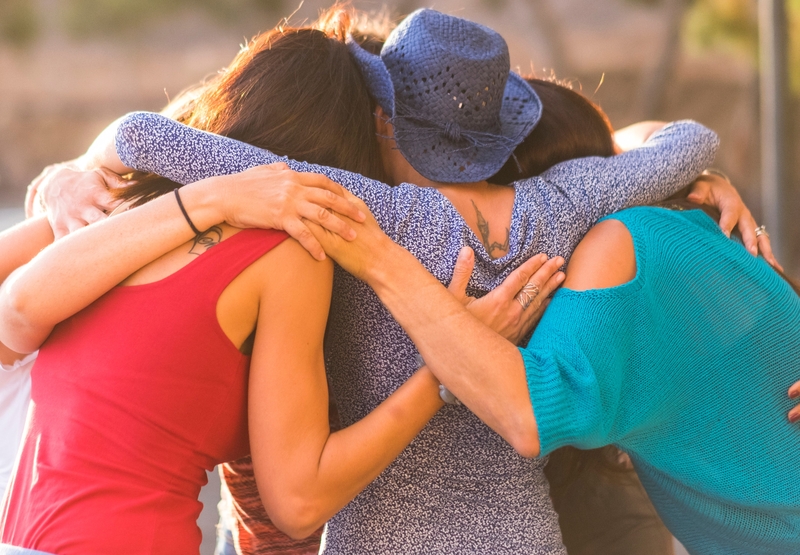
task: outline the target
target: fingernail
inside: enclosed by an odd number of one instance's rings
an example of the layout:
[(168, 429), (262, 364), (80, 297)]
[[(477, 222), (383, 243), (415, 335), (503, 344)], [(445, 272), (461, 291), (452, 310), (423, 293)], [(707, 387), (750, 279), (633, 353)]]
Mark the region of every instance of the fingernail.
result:
[(348, 239), (353, 240), (357, 238), (357, 233), (353, 230), (351, 229), (347, 235)]
[(756, 247), (751, 246), (751, 247), (748, 248), (748, 250), (753, 256), (757, 256), (757, 254), (758, 252)]
[(358, 215), (361, 221), (365, 221), (366, 219), (366, 215), (364, 212), (360, 211), (359, 210)]
[(799, 421), (800, 421), (800, 412), (796, 413), (790, 413), (789, 418), (790, 423), (795, 423)]
[(789, 397), (790, 399), (794, 399), (800, 397), (800, 389), (796, 390), (793, 390), (789, 392)]
[(558, 275), (557, 273), (556, 279), (557, 283), (560, 283), (564, 281), (565, 277), (566, 277), (564, 273), (559, 273)]

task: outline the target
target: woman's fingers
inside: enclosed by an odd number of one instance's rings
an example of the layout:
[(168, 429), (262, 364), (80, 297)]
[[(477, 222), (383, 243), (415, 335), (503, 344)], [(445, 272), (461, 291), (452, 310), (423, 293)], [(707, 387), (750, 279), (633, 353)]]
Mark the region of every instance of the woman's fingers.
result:
[(351, 241), (355, 239), (357, 235), (355, 230), (352, 226), (348, 224), (344, 218), (338, 214), (317, 204), (306, 202), (302, 202), (297, 207), (297, 218), (303, 220), (314, 223), (331, 232), (335, 233), (345, 239)]
[(298, 242), (315, 259), (321, 261), (326, 259), (325, 252), (321, 244), (309, 227), (304, 221), (297, 219), (286, 224), (284, 231)]
[[(739, 231), (742, 237), (742, 240), (745, 247), (752, 255), (757, 256), (759, 251), (759, 242), (756, 233), (757, 224), (749, 210), (742, 205), (743, 209), (734, 225), (738, 226)], [(720, 224), (722, 227), (722, 219)], [(726, 234), (730, 235), (730, 231)]]
[(767, 262), (772, 266), (782, 272), (784, 272), (784, 269), (777, 260), (773, 252), (770, 239), (768, 235), (765, 233), (757, 237), (759, 251)]
[(364, 213), (355, 203), (351, 202), (345, 197), (324, 189), (314, 188), (303, 188), (303, 197), (306, 202), (313, 204), (324, 210), (333, 211), (350, 219), (357, 222), (363, 222), (367, 216)]
[(563, 257), (555, 257), (548, 260), (535, 272), (530, 281), (536, 284), (539, 288), (541, 297), (545, 298), (549, 296), (558, 288), (563, 281), (565, 276), (559, 269), (564, 265), (565, 261)]
[(547, 262), (548, 258), (546, 254), (542, 253), (532, 257), (511, 273), (496, 290), (508, 298), (515, 298), (519, 292), (530, 280), (535, 273)]
[(312, 198), (317, 200), (310, 200), (344, 215), (349, 217), (357, 222), (363, 222), (366, 218), (364, 211), (354, 203), (349, 201), (348, 192), (341, 186), (323, 175), (310, 173), (295, 173), (296, 181), (301, 185), (308, 188), (309, 193), (314, 195)]
[[(798, 381), (789, 388), (788, 393), (789, 398), (796, 400), (800, 403), (800, 381)], [(800, 404), (793, 409), (789, 411), (788, 416), (789, 421), (792, 423), (800, 422)]]
[(458, 256), (451, 280), (448, 289), (457, 299), (463, 302), (467, 300), (466, 290), (474, 268), (474, 251), (469, 247), (463, 247), (459, 252)]

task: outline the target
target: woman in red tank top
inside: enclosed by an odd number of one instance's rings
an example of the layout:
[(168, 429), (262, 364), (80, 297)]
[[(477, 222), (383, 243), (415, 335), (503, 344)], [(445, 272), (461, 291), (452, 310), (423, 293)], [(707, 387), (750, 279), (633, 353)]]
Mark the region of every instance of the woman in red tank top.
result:
[[(15, 351), (28, 352), (42, 346), (33, 372), (33, 402), (19, 463), (3, 506), (1, 554), (15, 552), (11, 546), (57, 555), (115, 553), (198, 553), (200, 535), (195, 523), (201, 508), (197, 496), (207, 469), (249, 453), (249, 442), (258, 442), (265, 432), (282, 448), (255, 469), (260, 481), (278, 472), (287, 479), (281, 500), (270, 499), (271, 516), (296, 538), (310, 534), (357, 494), (398, 455), (442, 405), (436, 380), (424, 367), (364, 420), (332, 435), (328, 425), (328, 398), (322, 349), (333, 271), (330, 261), (317, 261), (281, 232), (240, 227), (282, 227), (295, 235), (313, 253), (322, 253), (302, 224), (303, 218), (314, 219), (347, 238), (352, 229), (322, 207), (360, 220), (364, 216), (345, 198), (340, 187), (315, 174), (298, 175), (277, 167), (254, 168), (233, 181), (220, 176), (182, 188), (180, 197), (166, 194), (175, 186), (156, 176), (142, 176), (120, 195), (140, 207), (91, 227), (46, 250), (2, 287), (0, 339)], [(210, 95), (217, 104), (204, 106), (202, 95), (188, 112), (222, 126), (210, 130), (243, 138), (239, 127), (258, 122), (258, 135), (248, 142), (281, 152), (280, 144), (293, 144), (300, 157), (369, 174), (376, 161), (373, 118), (363, 107), (370, 100), (341, 38), (341, 28), (327, 35), (309, 28), (271, 33), (240, 55)], [(275, 90), (246, 114), (234, 111), (250, 71), (266, 71)], [(24, 242), (30, 256), (53, 240), (46, 219), (33, 221), (0, 245), (19, 249)], [(336, 85), (318, 82), (315, 64), (340, 64), (333, 73), (346, 76)], [(310, 106), (297, 105), (297, 95), (281, 94), (300, 84), (316, 94), (304, 95)], [(287, 129), (324, 128), (300, 143)], [(484, 302), (514, 303), (513, 296)]]

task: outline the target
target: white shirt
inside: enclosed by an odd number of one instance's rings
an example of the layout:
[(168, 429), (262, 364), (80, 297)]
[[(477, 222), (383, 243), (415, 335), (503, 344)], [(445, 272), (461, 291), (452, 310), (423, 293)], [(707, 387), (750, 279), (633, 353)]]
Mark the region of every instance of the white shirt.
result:
[(15, 464), (26, 421), (31, 392), (31, 370), (38, 353), (33, 353), (11, 365), (0, 365), (0, 499), (3, 498)]

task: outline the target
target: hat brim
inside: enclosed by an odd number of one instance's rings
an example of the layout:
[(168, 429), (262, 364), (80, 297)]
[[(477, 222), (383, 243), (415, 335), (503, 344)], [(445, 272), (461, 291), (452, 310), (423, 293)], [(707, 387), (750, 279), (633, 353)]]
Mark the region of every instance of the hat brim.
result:
[(361, 72), (370, 93), (388, 116), (394, 116), (394, 88), (390, 73), (380, 57), (367, 51), (356, 42), (352, 35), (348, 35), (346, 42), (349, 50)]
[(495, 129), (487, 131), (486, 135), (494, 134), (498, 139), (484, 138), (471, 141), (464, 139), (455, 141), (447, 137), (442, 130), (435, 131), (411, 118), (397, 118), (393, 119), (396, 140), (400, 151), (409, 163), (423, 176), (434, 181), (444, 183), (470, 183), (486, 180), (499, 171), (510, 157), (514, 150), (534, 128), (541, 118), (542, 110), (541, 100), (529, 84), (516, 73), (510, 72), (506, 86), (498, 123)]

